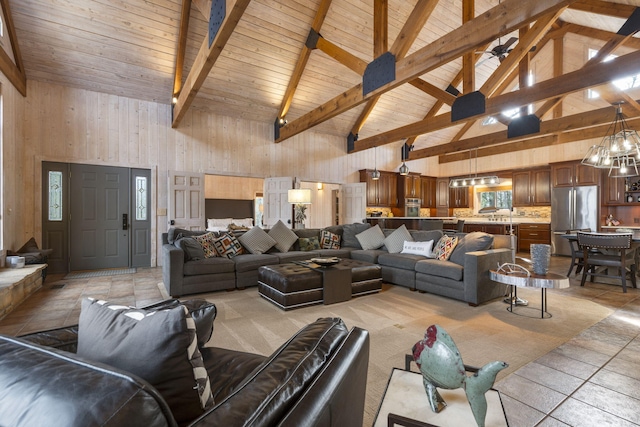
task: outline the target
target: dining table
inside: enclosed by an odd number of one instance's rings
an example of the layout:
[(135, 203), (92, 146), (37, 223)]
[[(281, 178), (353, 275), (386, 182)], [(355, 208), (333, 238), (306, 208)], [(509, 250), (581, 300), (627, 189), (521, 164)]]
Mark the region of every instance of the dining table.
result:
[[(631, 248), (634, 252), (634, 256), (637, 265), (640, 265), (640, 251), (637, 249), (640, 248), (640, 230), (622, 229), (616, 229), (620, 231), (614, 231), (598, 232), (598, 234), (608, 234), (606, 233), (618, 234), (622, 233), (627, 234), (632, 234), (632, 239)], [(567, 233), (560, 236), (570, 241), (577, 242), (577, 233)], [(572, 251), (572, 262), (576, 261), (575, 260), (574, 246), (577, 247), (577, 245), (571, 245)], [(640, 275), (639, 271), (636, 275)]]

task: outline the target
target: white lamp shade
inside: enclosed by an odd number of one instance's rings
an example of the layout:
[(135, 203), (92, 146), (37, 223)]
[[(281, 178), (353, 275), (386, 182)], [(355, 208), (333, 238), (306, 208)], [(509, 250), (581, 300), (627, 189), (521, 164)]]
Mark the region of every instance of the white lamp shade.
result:
[(311, 189), (288, 189), (288, 202), (292, 204), (311, 204)]

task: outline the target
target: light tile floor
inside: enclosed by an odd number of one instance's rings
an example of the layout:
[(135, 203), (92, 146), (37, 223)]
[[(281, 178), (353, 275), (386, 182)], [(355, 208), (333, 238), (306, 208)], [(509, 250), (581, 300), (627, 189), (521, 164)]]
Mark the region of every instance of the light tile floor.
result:
[[(624, 295), (619, 286), (596, 283), (579, 287), (579, 276), (571, 275), (571, 288), (551, 291), (591, 300), (615, 310), (613, 314), (547, 354), (521, 368), (495, 385), (502, 393), (505, 410), (511, 427), (543, 426), (547, 427), (570, 426), (640, 426), (640, 289), (631, 289)], [(30, 297), (15, 310), (0, 321), (0, 333), (14, 336), (36, 331), (76, 324), (79, 316), (81, 298), (88, 295), (132, 306), (142, 306), (164, 299), (164, 294), (158, 285), (162, 279), (161, 268), (140, 269), (134, 274), (67, 280), (60, 276), (49, 275), (42, 288)], [(566, 257), (552, 257), (551, 271), (566, 274), (570, 262)]]

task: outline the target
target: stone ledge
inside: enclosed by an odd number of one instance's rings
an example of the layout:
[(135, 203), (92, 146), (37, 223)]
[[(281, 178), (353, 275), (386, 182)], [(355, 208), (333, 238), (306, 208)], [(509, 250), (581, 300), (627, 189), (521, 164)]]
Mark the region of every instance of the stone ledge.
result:
[(27, 265), (23, 268), (0, 268), (0, 320), (4, 317), (18, 306), (22, 302), (43, 285), (43, 270), (48, 266), (45, 264), (35, 264), (33, 265)]

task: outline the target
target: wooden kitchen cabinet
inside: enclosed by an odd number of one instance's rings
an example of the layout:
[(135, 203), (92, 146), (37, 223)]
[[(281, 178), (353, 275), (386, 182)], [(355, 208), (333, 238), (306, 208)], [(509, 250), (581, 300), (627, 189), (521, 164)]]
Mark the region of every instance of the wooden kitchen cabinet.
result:
[(551, 205), (551, 171), (548, 169), (532, 169), (513, 172), (512, 179), (512, 199), (514, 207), (547, 206)]
[(470, 191), (470, 187), (449, 187), (449, 208), (471, 208), (470, 199), (469, 193)]
[(421, 191), (422, 201), (421, 208), (436, 208), (436, 197), (437, 179), (434, 177), (421, 176), (420, 180), (421, 186)]
[(421, 186), (421, 178), (420, 174), (414, 173), (410, 173), (407, 175), (397, 175), (397, 189), (398, 207), (404, 207), (406, 198), (421, 198), (422, 187)]
[(608, 176), (608, 170), (604, 168), (602, 180), (604, 190), (602, 196), (602, 204), (609, 206), (626, 205), (625, 178), (613, 178)]
[(449, 205), (449, 178), (438, 178), (436, 181), (436, 209), (448, 209)]
[(599, 182), (599, 178), (598, 169), (590, 166), (584, 165), (578, 161), (568, 162), (556, 163), (551, 165), (552, 179), (552, 187), (569, 187), (576, 186), (597, 185)]
[(380, 179), (376, 180), (371, 179), (373, 170), (360, 170), (360, 182), (365, 182), (367, 185), (367, 206), (386, 207), (393, 207), (397, 206), (397, 187), (396, 174), (391, 172), (385, 172), (381, 171)]
[(518, 251), (529, 252), (531, 244), (550, 244), (551, 240), (550, 224), (536, 223), (520, 223), (518, 229)]

